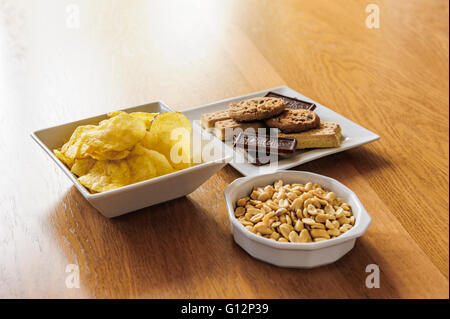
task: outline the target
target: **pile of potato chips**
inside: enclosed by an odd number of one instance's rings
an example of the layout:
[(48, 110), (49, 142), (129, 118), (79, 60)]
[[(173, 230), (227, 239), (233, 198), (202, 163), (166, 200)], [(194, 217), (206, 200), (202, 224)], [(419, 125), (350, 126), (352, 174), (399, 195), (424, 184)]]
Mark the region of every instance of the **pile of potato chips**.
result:
[(56, 157), (66, 164), (78, 178), (79, 182), (93, 193), (103, 192), (163, 175), (186, 168), (190, 166), (190, 142), (191, 126), (189, 121), (183, 114), (176, 112), (160, 113), (148, 113), (142, 112), (128, 113), (119, 111), (108, 114), (108, 119), (102, 121), (97, 125), (87, 125), (77, 127), (68, 141), (59, 149), (53, 150)]

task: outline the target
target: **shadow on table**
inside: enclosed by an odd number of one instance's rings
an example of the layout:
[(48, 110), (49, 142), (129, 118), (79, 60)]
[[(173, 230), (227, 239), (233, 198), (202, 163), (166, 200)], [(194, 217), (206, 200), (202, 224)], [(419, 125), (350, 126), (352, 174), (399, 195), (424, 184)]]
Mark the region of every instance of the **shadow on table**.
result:
[[(311, 269), (280, 268), (252, 258), (242, 249), (236, 245), (235, 246), (242, 254), (241, 258), (248, 259), (245, 266), (235, 269), (241, 279), (240, 285), (251, 288), (255, 298), (310, 298), (319, 299), (323, 298), (342, 299), (350, 298), (354, 299), (365, 298), (400, 298), (396, 287), (392, 285), (392, 278), (387, 278), (383, 272), (389, 264), (377, 252), (376, 248), (363, 238), (359, 238), (353, 249), (339, 260), (331, 264)], [(378, 265), (380, 269), (380, 288), (367, 288), (366, 279), (371, 273), (366, 273), (366, 267), (372, 264)], [(274, 290), (268, 290), (267, 285), (272, 286)], [(261, 283), (261, 278), (264, 278), (264, 284)]]
[(214, 215), (195, 205), (189, 197), (183, 197), (112, 219), (105, 218), (83, 198), (73, 186), (65, 195), (49, 217), (51, 223), (54, 227), (59, 244), (67, 258), (78, 262), (81, 275), (81, 284), (92, 297), (108, 298), (113, 297), (182, 297), (202, 295), (202, 289), (207, 289), (209, 274), (222, 272), (216, 268), (221, 264), (208, 262), (212, 260), (220, 261), (221, 256), (217, 255), (215, 246), (219, 238), (227, 237), (224, 228), (217, 227)]
[(193, 193), (187, 196), (147, 208), (113, 219), (106, 219), (91, 206), (74, 187), (68, 191), (49, 217), (51, 224), (56, 231), (56, 237), (68, 259), (78, 262), (81, 273), (81, 285), (91, 297), (110, 298), (215, 298), (339, 298), (398, 297), (396, 289), (381, 275), (381, 289), (368, 289), (365, 284), (367, 275), (366, 266), (370, 264), (387, 265), (370, 242), (363, 237), (357, 240), (355, 248), (340, 260), (333, 264), (309, 270), (279, 268), (254, 259), (234, 243), (229, 222), (221, 192), (223, 185), (229, 182), (227, 172), (220, 172), (217, 176), (209, 180)]
[(379, 152), (379, 153), (373, 151), (367, 147), (359, 147), (357, 148), (334, 154), (297, 166), (292, 169), (316, 172), (321, 174), (325, 174), (344, 161), (356, 168), (361, 175), (364, 176), (368, 174), (372, 175), (377, 173), (378, 170), (393, 166), (392, 163)]

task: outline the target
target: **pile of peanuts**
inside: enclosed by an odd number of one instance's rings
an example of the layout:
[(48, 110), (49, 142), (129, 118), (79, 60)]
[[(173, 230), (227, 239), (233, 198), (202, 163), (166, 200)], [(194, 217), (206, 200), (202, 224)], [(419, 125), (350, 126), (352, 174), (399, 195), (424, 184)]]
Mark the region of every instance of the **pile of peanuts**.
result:
[(245, 197), (238, 200), (234, 214), (238, 221), (250, 231), (265, 238), (280, 242), (306, 243), (323, 241), (335, 238), (351, 229), (355, 223), (355, 217), (349, 204), (336, 197), (335, 193), (326, 190), (320, 185), (309, 182), (305, 184), (290, 184), (284, 185), (282, 180), (278, 180), (274, 184), (263, 187), (255, 187), (249, 197)]

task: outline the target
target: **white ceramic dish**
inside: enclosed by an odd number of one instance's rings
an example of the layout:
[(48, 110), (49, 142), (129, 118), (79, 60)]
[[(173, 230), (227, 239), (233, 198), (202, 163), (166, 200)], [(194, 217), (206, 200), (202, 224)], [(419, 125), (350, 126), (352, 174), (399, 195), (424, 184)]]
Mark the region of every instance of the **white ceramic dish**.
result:
[[(245, 176), (252, 176), (270, 173), (279, 170), (288, 169), (313, 160), (332, 154), (347, 150), (379, 139), (378, 135), (360, 126), (346, 118), (322, 105), (285, 86), (266, 90), (224, 100), (200, 106), (189, 110), (183, 113), (194, 123), (201, 119), (201, 114), (226, 109), (228, 104), (233, 101), (239, 101), (245, 99), (264, 95), (270, 91), (285, 95), (316, 103), (317, 107), (315, 111), (323, 121), (337, 122), (341, 127), (343, 134), (343, 139), (340, 147), (334, 148), (303, 150), (297, 151), (293, 156), (281, 160), (275, 165), (256, 166), (246, 162), (243, 157), (239, 152), (234, 152), (234, 159), (230, 164)], [(225, 144), (226, 152), (233, 152), (232, 146)]]
[[(107, 118), (106, 114), (97, 116), (61, 125), (39, 130), (32, 133), (33, 139), (37, 142), (65, 173), (88, 202), (97, 209), (100, 213), (109, 218), (114, 217), (149, 206), (187, 195), (192, 192), (202, 184), (211, 176), (225, 165), (231, 158), (224, 156), (210, 159), (210, 161), (201, 163), (189, 168), (166, 175), (155, 178), (102, 193), (94, 194), (89, 193), (86, 188), (79, 183), (76, 178), (64, 164), (54, 156), (52, 150), (61, 146), (64, 142), (68, 140), (76, 127), (80, 125), (93, 124), (97, 124), (102, 120)], [(148, 104), (129, 108), (122, 109), (123, 111), (132, 112), (168, 112), (173, 110), (162, 102), (159, 101)], [(216, 140), (211, 142), (218, 143)]]
[[(298, 171), (277, 171), (279, 172), (253, 177), (245, 177), (236, 179), (224, 190), (224, 194), (229, 217), (235, 242), (253, 257), (271, 264), (282, 267), (303, 268), (311, 268), (335, 262), (353, 248), (357, 238), (363, 235), (371, 223), (371, 218), (354, 192), (339, 182), (331, 178), (313, 173)], [(280, 179), (287, 183), (305, 183), (309, 181), (319, 184), (334, 192), (346, 202), (351, 205), (356, 221), (353, 228), (335, 239), (313, 243), (280, 243), (259, 236), (247, 230), (234, 216), (234, 211), (237, 200), (250, 194), (254, 186), (265, 186)]]

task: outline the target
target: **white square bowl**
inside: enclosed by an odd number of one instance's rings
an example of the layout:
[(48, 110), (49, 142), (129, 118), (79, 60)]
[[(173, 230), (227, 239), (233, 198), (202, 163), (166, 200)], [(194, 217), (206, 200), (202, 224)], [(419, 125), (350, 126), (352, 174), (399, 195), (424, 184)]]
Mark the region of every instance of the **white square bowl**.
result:
[[(364, 234), (371, 222), (371, 218), (354, 192), (336, 180), (322, 175), (300, 171), (279, 171), (274, 173), (257, 176), (239, 178), (232, 182), (224, 191), (224, 195), (235, 242), (248, 253), (255, 258), (280, 267), (303, 268), (311, 268), (335, 262), (351, 250), (354, 246), (356, 239)], [(282, 180), (285, 184), (314, 182), (321, 185), (331, 191), (351, 205), (356, 221), (354, 227), (337, 238), (320, 242), (306, 243), (285, 243), (273, 241), (257, 235), (249, 231), (238, 221), (234, 215), (237, 200), (250, 194), (253, 187), (271, 185), (277, 180)]]
[[(101, 193), (92, 194), (82, 185), (78, 181), (76, 177), (70, 171), (53, 153), (53, 149), (60, 147), (63, 143), (69, 139), (75, 128), (81, 125), (93, 124), (97, 124), (102, 120), (107, 119), (107, 114), (97, 116), (88, 118), (81, 120), (36, 131), (31, 134), (33, 138), (46, 152), (66, 174), (87, 201), (99, 211), (104, 216), (110, 218), (119, 216), (129, 212), (187, 195), (192, 192), (230, 161), (231, 157), (223, 155), (216, 158), (208, 162), (204, 162), (188, 168), (169, 174)], [(173, 110), (162, 102), (158, 101), (143, 105), (122, 109), (122, 111), (131, 112), (171, 112)], [(218, 143), (212, 140), (211, 143)]]

